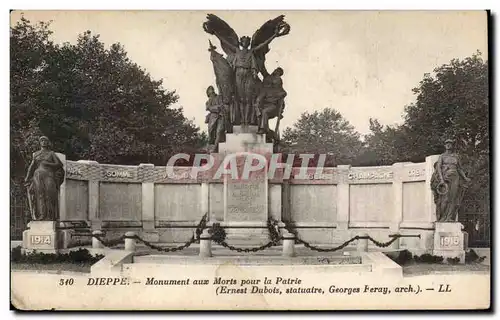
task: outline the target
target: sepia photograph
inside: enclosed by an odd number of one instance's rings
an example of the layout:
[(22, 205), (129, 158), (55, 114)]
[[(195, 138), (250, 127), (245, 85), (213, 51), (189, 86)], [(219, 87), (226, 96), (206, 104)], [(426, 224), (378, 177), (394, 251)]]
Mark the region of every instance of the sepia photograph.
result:
[(343, 310), (486, 310), (491, 309), (491, 167), (489, 29), (492, 15), (487, 10), (252, 10), (11, 10), (10, 15), (9, 72), (10, 136), (10, 309), (19, 311), (218, 310), (236, 311)]

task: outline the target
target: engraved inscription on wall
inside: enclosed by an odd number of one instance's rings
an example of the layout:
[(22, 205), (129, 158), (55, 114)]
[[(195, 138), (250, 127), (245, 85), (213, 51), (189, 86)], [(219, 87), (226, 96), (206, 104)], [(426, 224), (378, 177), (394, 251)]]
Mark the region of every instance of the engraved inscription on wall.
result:
[(265, 181), (250, 181), (237, 182), (231, 182), (227, 184), (227, 196), (226, 209), (227, 219), (230, 221), (265, 221), (267, 218), (267, 208), (266, 185)]
[(348, 180), (371, 180), (388, 179), (392, 179), (393, 177), (393, 172), (380, 172), (376, 171), (364, 172), (365, 171), (358, 172), (354, 172), (352, 171), (348, 173)]
[(50, 235), (32, 235), (30, 240), (32, 245), (51, 245), (52, 243), (52, 239)]
[(463, 239), (462, 235), (454, 233), (448, 232), (441, 232), (438, 234), (439, 238), (439, 243), (434, 245), (441, 250), (459, 250), (463, 249), (463, 244), (461, 240)]
[(77, 167), (68, 167), (66, 171), (66, 173), (70, 176), (83, 177), (83, 174), (81, 169)]

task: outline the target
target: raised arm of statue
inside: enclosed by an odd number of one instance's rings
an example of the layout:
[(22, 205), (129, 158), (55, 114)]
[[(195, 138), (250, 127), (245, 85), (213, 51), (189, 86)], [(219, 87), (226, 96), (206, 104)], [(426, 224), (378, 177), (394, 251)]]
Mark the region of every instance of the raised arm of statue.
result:
[(275, 33), (269, 38), (262, 43), (257, 46), (254, 48), (252, 48), (253, 51), (257, 51), (261, 49), (263, 47), (267, 45), (274, 39), (278, 36), (279, 31), (280, 30), (276, 29)]

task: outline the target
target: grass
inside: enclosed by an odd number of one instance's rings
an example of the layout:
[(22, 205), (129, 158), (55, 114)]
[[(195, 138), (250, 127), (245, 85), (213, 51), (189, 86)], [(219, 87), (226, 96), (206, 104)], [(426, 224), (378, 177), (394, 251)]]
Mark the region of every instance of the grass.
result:
[(465, 264), (458, 264), (459, 259), (445, 259), (442, 257), (429, 254), (424, 254), (420, 256), (414, 255), (407, 250), (386, 253), (387, 256), (402, 267), (404, 275), (417, 275), (440, 274), (445, 273), (449, 274), (462, 273), (490, 273), (490, 265), (481, 263), (484, 261), (485, 257), (481, 257), (472, 249), (466, 253), (465, 260)]
[(47, 264), (38, 263), (16, 262), (11, 262), (11, 270), (14, 271), (24, 270), (37, 271), (56, 271), (58, 274), (64, 271), (90, 273), (90, 268), (92, 264), (87, 262), (79, 263), (73, 263), (67, 262)]
[(90, 273), (90, 269), (92, 265), (104, 257), (103, 255), (92, 255), (87, 249), (81, 248), (70, 251), (66, 253), (46, 253), (33, 251), (29, 253), (24, 253), (19, 245), (18, 247), (11, 249), (11, 270), (14, 271), (22, 270), (39, 271), (55, 271), (56, 273), (60, 273), (64, 271)]
[(462, 264), (453, 265), (449, 264), (430, 263), (423, 263), (411, 262), (403, 266), (403, 275), (423, 275), (439, 273), (449, 273), (451, 274), (459, 272), (470, 273), (478, 273), (476, 272), (485, 273), (490, 273), (490, 266), (478, 263)]

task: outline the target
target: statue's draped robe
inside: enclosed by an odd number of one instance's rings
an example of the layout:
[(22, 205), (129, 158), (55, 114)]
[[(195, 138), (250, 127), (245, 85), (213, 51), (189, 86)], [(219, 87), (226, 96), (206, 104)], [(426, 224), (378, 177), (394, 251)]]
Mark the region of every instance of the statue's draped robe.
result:
[(220, 141), (221, 136), (224, 132), (224, 121), (225, 123), (224, 112), (225, 112), (223, 99), (221, 95), (216, 95), (209, 98), (206, 104), (206, 110), (210, 112), (207, 116), (206, 122), (208, 123), (209, 144), (213, 145)]
[(241, 50), (236, 52), (232, 58), (231, 64), (235, 71), (235, 78), (236, 92), (239, 99), (245, 101), (251, 102), (253, 100), (254, 92), (255, 81), (254, 74), (258, 72), (258, 65), (254, 55), (252, 51), (248, 50)]
[(463, 188), (461, 185), (461, 178), (458, 170), (459, 162), (458, 156), (455, 154), (442, 154), (440, 157), (442, 162), (441, 169), (444, 181), (448, 188), (448, 192), (444, 194), (439, 194), (437, 189), (440, 182), (441, 182), (437, 171), (437, 165), (439, 165), (439, 160), (437, 163), (431, 181), (431, 187), (433, 191), (435, 200), (437, 221), (442, 222), (455, 222), (458, 214), (458, 209), (460, 204)]
[(34, 220), (55, 221), (58, 217), (59, 203), (59, 187), (65, 177), (61, 177), (62, 164), (53, 151), (46, 151), (42, 150), (34, 153), (33, 158), (35, 169), (32, 179), (32, 182), (29, 188), (29, 195), (33, 201), (32, 200), (33, 211), (32, 213)]

